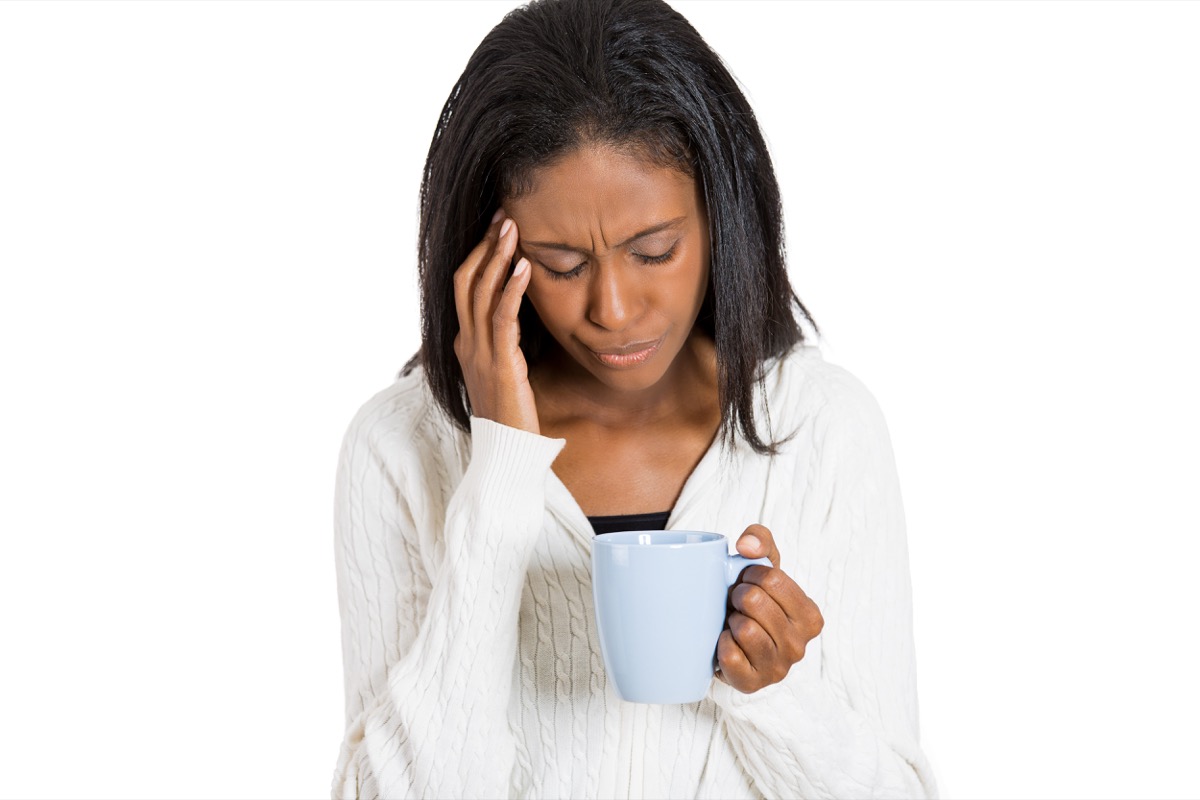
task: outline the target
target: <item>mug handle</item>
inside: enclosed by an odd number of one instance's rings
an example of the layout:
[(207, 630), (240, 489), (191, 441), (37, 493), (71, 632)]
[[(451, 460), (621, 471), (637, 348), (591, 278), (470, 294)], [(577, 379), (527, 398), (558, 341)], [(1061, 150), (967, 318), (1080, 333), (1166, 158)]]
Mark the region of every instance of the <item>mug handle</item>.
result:
[(725, 574), (727, 587), (733, 586), (736, 582), (744, 569), (752, 565), (761, 565), (769, 567), (773, 567), (772, 562), (768, 558), (764, 558), (749, 559), (737, 554), (727, 554), (725, 564), (726, 570)]

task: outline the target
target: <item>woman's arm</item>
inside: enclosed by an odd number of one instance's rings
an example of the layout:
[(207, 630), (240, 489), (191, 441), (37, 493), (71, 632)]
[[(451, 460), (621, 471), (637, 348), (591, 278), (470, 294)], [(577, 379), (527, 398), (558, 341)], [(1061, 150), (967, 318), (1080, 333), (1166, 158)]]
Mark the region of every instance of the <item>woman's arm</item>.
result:
[(563, 442), (472, 417), (471, 458), (462, 480), (449, 499), (442, 531), (419, 530), (439, 515), (430, 513), (441, 489), (420, 475), (439, 474), (438, 466), (406, 470), (372, 436), (372, 424), (351, 425), (340, 456), (336, 493), (336, 566), (343, 635), (348, 722), (334, 777), (332, 797), (509, 797), (516, 747), (507, 717), (517, 646), (518, 609), (529, 558), (543, 524), (545, 478)]
[(825, 623), (806, 658), (795, 665), (783, 681), (748, 695), (715, 680), (711, 697), (721, 707), (732, 746), (758, 791), (767, 797), (935, 797), (936, 784), (919, 742), (911, 593), (903, 513), (893, 454), (886, 426), (875, 400), (860, 383), (844, 372), (821, 416), (815, 422), (819, 460), (812, 487), (805, 497), (803, 536), (816, 545), (804, 548), (816, 563), (795, 564), (799, 538), (776, 529), (784, 571), (791, 575), (826, 573), (826, 591), (817, 602)]

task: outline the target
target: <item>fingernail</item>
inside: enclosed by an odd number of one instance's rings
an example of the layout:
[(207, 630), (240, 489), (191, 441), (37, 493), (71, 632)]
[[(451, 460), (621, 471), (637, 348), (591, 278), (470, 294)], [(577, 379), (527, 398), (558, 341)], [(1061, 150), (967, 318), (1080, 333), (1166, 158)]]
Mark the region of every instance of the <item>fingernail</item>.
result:
[(750, 535), (742, 536), (740, 543), (746, 546), (741, 549), (748, 549), (752, 552), (757, 552), (761, 547), (761, 541), (756, 536)]
[(514, 276), (521, 276), (530, 266), (529, 262), (526, 258), (522, 257), (515, 266), (514, 272)]
[(506, 219), (500, 230), (500, 236), (502, 239), (512, 226), (512, 219)]
[(504, 208), (498, 208), (493, 217), (490, 224), (493, 224), (501, 219), (504, 215)]

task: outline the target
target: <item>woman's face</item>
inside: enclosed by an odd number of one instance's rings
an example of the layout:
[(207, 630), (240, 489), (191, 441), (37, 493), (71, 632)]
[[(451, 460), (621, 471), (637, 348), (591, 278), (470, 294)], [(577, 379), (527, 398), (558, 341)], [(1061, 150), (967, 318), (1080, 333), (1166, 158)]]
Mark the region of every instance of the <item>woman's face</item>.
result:
[(707, 220), (696, 182), (679, 171), (654, 165), (610, 148), (587, 146), (535, 172), (532, 191), (503, 205), (516, 223), (519, 237), (517, 253), (530, 259), (532, 273), (526, 295), (549, 333), (567, 354), (604, 385), (617, 390), (640, 390), (656, 385), (668, 371), (689, 338), (705, 296), (710, 266), (710, 247)]

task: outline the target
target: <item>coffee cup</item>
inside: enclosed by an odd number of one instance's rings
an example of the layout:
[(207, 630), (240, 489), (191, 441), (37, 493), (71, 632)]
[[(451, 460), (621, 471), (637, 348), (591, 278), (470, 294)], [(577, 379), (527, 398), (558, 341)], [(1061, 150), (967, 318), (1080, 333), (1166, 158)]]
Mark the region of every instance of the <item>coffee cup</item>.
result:
[(592, 551), (593, 594), (601, 648), (607, 675), (621, 700), (640, 703), (677, 704), (697, 702), (704, 698), (714, 674), (716, 646), (726, 618), (728, 591), (746, 567), (756, 564), (772, 566), (767, 558), (751, 559), (729, 554), (726, 536), (711, 531), (619, 531), (594, 536)]

